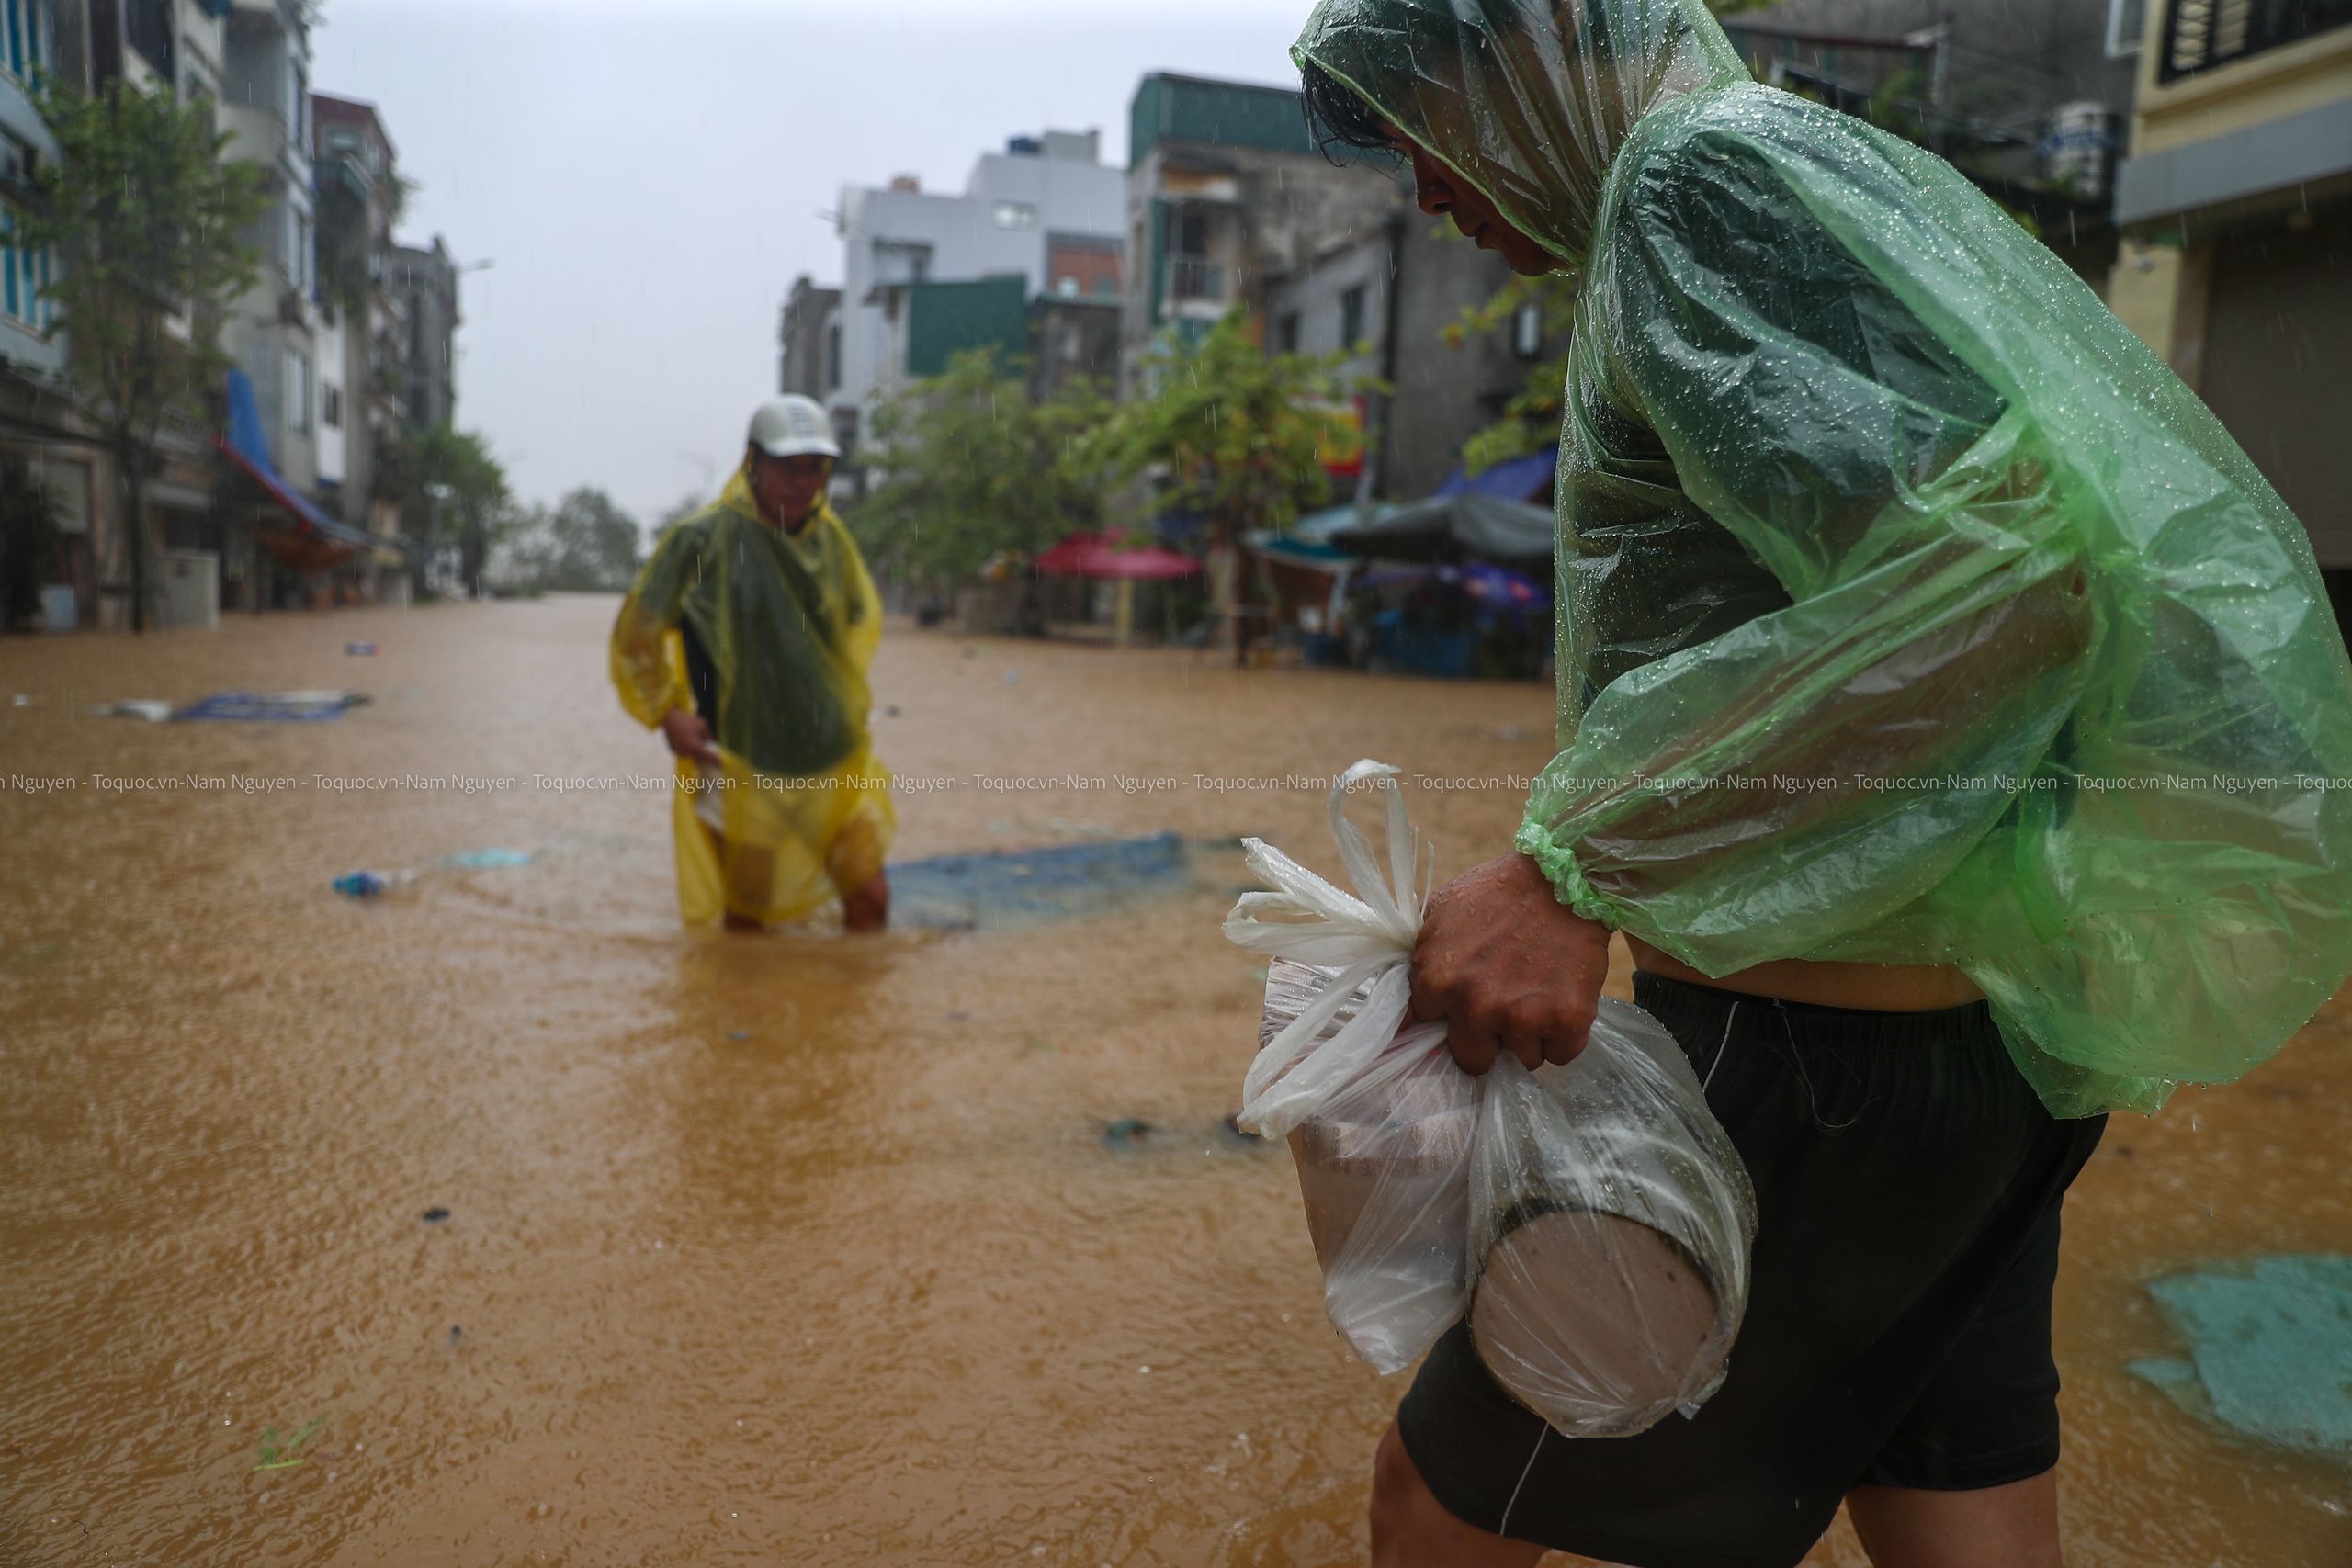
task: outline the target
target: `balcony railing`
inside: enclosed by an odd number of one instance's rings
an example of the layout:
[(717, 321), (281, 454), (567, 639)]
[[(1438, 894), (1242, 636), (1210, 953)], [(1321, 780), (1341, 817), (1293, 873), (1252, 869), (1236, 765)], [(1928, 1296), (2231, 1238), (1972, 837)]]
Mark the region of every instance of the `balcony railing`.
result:
[(1181, 301), (1223, 301), (1227, 297), (1227, 272), (1224, 266), (1197, 256), (1176, 255), (1168, 258), (1165, 294), (1170, 299)]
[(2220, 65), (2229, 63), (2341, 27), (2352, 26), (2352, 0), (2172, 0), (2165, 14), (2158, 77), (2167, 83)]

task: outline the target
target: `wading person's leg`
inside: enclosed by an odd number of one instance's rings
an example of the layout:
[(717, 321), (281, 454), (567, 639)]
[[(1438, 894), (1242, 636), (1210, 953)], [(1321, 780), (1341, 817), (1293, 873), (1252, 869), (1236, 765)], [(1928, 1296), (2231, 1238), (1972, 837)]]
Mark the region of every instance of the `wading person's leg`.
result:
[(1491, 1534), (1464, 1522), (1444, 1508), (1421, 1480), (1392, 1421), (1376, 1449), (1370, 1517), (1373, 1568), (1530, 1568), (1545, 1554), (1545, 1547)]
[(1875, 1568), (2061, 1568), (2055, 1470), (1998, 1487), (1960, 1492), (1867, 1485), (1848, 1494), (1849, 1514)]
[(882, 864), (881, 837), (873, 815), (863, 809), (843, 827), (826, 854), (827, 870), (842, 897), (845, 930), (856, 932), (875, 931), (887, 928), (889, 898), (888, 882)]

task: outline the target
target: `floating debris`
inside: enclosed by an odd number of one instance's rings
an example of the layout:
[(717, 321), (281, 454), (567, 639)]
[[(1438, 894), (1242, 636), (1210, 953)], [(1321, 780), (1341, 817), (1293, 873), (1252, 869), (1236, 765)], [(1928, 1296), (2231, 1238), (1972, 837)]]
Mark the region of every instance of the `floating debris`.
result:
[(365, 694), (346, 689), (270, 692), (231, 691), (216, 694), (169, 716), (184, 721), (252, 722), (326, 722), (339, 719), (349, 708), (367, 705), (371, 701)]
[(1142, 839), (1054, 847), (1024, 852), (940, 857), (889, 866), (896, 924), (915, 929), (962, 930), (980, 924), (1091, 913), (1148, 895), (1176, 892), (1190, 885), (1183, 840), (1172, 832)]
[(150, 699), (131, 699), (96, 705), (84, 711), (94, 716), (117, 716), (140, 718), (151, 722), (163, 722), (174, 716), (170, 703)]
[(276, 1427), (266, 1429), (260, 1447), (259, 1461), (253, 1467), (255, 1472), (292, 1468), (305, 1463), (303, 1459), (289, 1457), (322, 1427), (327, 1418), (322, 1415), (301, 1427), (290, 1439), (280, 1442)]
[(1137, 1118), (1129, 1117), (1112, 1122), (1100, 1137), (1103, 1146), (1115, 1152), (1126, 1152), (1139, 1147), (1157, 1131), (1152, 1125)]
[(2154, 1359), (2132, 1362), (2131, 1371), (2162, 1390), (2186, 1411), (2248, 1437), (2298, 1450), (2352, 1456), (2352, 1257), (2307, 1255), (2272, 1257), (2156, 1280), (2147, 1286), (2170, 1325), (2190, 1346), (2191, 1360)]
[(445, 857), (440, 863), (453, 868), (476, 870), (520, 867), (531, 864), (535, 857), (533, 852), (501, 849), (487, 849), (457, 853)]
[(425, 1223), (439, 1223), (448, 1220), (453, 1211), (444, 1206), (435, 1206), (424, 1212), (422, 1218)]

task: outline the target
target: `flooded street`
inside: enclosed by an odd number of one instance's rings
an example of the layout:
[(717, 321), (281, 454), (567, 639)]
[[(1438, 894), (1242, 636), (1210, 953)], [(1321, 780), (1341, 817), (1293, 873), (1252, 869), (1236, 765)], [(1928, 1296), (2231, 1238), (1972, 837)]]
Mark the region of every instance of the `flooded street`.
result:
[[(1227, 1130), (1255, 1038), (1261, 974), (1216, 928), (1245, 876), (1233, 838), (1256, 833), (1335, 876), (1317, 776), (1368, 754), (1427, 775), (1507, 779), (1549, 760), (1548, 689), (1219, 667), (1206, 655), (958, 637), (893, 625), (875, 670), (876, 750), (906, 780), (894, 861), (1175, 833), (1188, 842), (1191, 884), (1102, 917), (865, 938), (690, 934), (676, 926), (664, 751), (620, 714), (605, 673), (609, 598), (230, 618), (217, 634), (0, 640), (0, 833), (8, 848), (0, 958), (0, 1564), (1340, 1564), (1362, 1561), (1369, 1450), (1404, 1386), (1354, 1363), (1325, 1321), (1288, 1155)], [(2154, 1122), (2120, 1116), (2070, 1201), (2058, 1309), (2069, 1562), (2118, 1568), (2319, 1567), (2352, 1561), (2352, 1483), (2340, 1464), (2230, 1438), (2185, 1414), (2127, 1363), (2184, 1355), (2143, 1284), (2214, 1259), (2352, 1250), (2352, 1021), (2342, 998), (2273, 1063), (2233, 1088), (2185, 1091)], [(373, 698), (334, 724), (153, 724), (80, 712), (113, 700), (349, 685)], [(1407, 789), (1443, 877), (1507, 849), (1524, 791)], [(345, 899), (329, 884), (359, 867), (420, 873), (384, 899)], [(298, 1468), (256, 1472), (266, 1437), (322, 1418)], [(531, 864), (466, 870), (444, 858), (487, 848), (529, 852)], [(130, 786), (187, 778), (291, 781), (283, 789)], [(1843, 1523), (1812, 1562), (1861, 1562)], [(1068, 775), (1167, 782), (1164, 787), (1075, 788)]]

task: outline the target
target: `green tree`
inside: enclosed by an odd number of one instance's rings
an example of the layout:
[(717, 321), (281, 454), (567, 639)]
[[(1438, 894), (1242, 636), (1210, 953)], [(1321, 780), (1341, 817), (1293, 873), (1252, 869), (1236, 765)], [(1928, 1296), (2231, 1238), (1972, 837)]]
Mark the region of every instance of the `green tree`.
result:
[(503, 529), (487, 575), (500, 592), (534, 595), (545, 592), (619, 592), (630, 586), (643, 560), (643, 534), (637, 522), (600, 490), (583, 486), (567, 493), (553, 510), (538, 504), (511, 514), (511, 525)]
[(146, 504), (147, 481), (161, 468), (159, 441), (167, 423), (202, 418), (206, 396), (229, 367), (217, 339), (227, 309), (256, 278), (257, 254), (240, 238), (266, 209), (263, 172), (254, 164), (224, 158), (231, 138), (216, 130), (209, 103), (175, 104), (168, 89), (149, 93), (117, 80), (94, 97), (54, 85), (41, 95), (40, 109), (61, 153), (37, 172), (40, 203), (18, 220), (17, 243), (51, 251), (57, 270), (44, 295), (53, 312), (49, 331), (67, 334), (68, 372), (116, 460), (127, 526), (135, 631), (148, 625), (151, 527)]
[(600, 490), (583, 487), (565, 494), (549, 519), (548, 530), (557, 548), (548, 588), (580, 592), (616, 592), (628, 590), (643, 561), (643, 534), (639, 523)]
[(877, 410), (871, 465), (882, 475), (879, 486), (847, 520), (861, 547), (878, 568), (910, 580), (943, 586), (970, 580), (995, 557), (1036, 554), (1072, 531), (1100, 525), (1103, 488), (1091, 445), (1112, 411), (1097, 389), (1081, 381), (1042, 401), (1030, 399), (1023, 361), (984, 347), (956, 354), (945, 371), (904, 389)]
[(420, 598), (427, 595), (426, 564), (453, 545), (459, 551), (461, 581), (468, 594), (480, 597), (488, 553), (513, 510), (505, 474), (481, 433), (458, 431), (447, 423), (408, 432), (379, 448), (374, 479), (375, 495), (399, 505), (404, 535), (410, 542), (414, 590)]
[(1337, 434), (1334, 411), (1355, 390), (1377, 389), (1371, 379), (1347, 384), (1338, 371), (1349, 353), (1321, 356), (1264, 353), (1247, 310), (1238, 305), (1190, 349), (1172, 335), (1162, 335), (1145, 366), (1146, 392), (1120, 407), (1094, 445), (1098, 461), (1112, 474), (1164, 473), (1169, 486), (1162, 498), (1204, 511), (1219, 543), (1230, 544), (1250, 529), (1282, 527), (1329, 497), (1329, 480), (1322, 461)]

